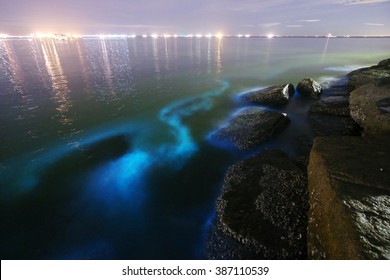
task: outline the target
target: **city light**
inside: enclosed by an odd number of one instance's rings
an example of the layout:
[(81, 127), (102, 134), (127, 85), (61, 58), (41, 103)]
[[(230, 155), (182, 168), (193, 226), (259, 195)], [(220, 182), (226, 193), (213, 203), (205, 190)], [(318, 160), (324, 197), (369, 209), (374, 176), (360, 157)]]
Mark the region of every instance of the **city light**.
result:
[(267, 38), (271, 39), (275, 37), (276, 36), (272, 33), (269, 33), (267, 36)]
[(104, 39), (108, 38), (106, 39), (119, 38), (125, 38), (128, 36), (124, 34), (100, 34), (96, 36), (99, 37), (100, 39)]
[(221, 33), (218, 33), (214, 36), (219, 39), (220, 39), (224, 37), (225, 36)]

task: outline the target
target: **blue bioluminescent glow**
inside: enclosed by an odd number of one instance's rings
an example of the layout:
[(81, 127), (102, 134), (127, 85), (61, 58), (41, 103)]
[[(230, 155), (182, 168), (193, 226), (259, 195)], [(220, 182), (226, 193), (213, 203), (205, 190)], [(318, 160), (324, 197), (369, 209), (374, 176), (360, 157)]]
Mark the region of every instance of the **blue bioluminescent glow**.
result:
[(126, 191), (128, 186), (127, 183), (132, 183), (136, 181), (142, 175), (142, 171), (148, 168), (151, 161), (150, 154), (144, 151), (138, 150), (128, 153), (116, 160), (108, 163), (103, 167), (97, 169), (97, 176), (99, 180), (95, 183), (105, 185), (118, 186), (120, 190)]
[[(186, 98), (172, 103), (161, 109), (158, 116), (158, 120), (168, 125), (170, 134), (175, 137), (173, 142), (161, 143), (153, 146), (150, 142), (153, 137), (150, 125), (143, 123), (135, 123), (131, 121), (108, 125), (97, 130), (91, 131), (78, 139), (72, 139), (67, 143), (60, 144), (54, 147), (30, 154), (7, 163), (7, 167), (0, 171), (0, 181), (5, 186), (0, 190), (7, 195), (16, 195), (32, 191), (39, 183), (42, 177), (51, 165), (59, 161), (69, 154), (86, 146), (95, 144), (117, 135), (127, 135), (130, 142), (128, 152), (116, 159), (111, 160), (96, 168), (90, 175), (87, 182), (87, 186), (95, 186), (94, 190), (104, 195), (108, 192), (114, 192), (122, 195), (131, 193), (130, 190), (142, 185), (145, 181), (144, 174), (152, 165), (169, 165), (175, 168), (180, 168), (191, 155), (197, 151), (197, 145), (191, 134), (190, 128), (182, 122), (182, 118), (192, 116), (195, 112), (210, 110), (213, 106), (212, 98), (222, 94), (229, 86), (228, 81), (220, 81), (221, 86), (215, 90), (204, 92), (198, 96)], [(146, 130), (150, 130), (146, 133), (142, 133)]]
[(5, 195), (16, 195), (25, 193), (31, 191), (39, 184), (41, 177), (51, 165), (59, 161), (66, 156), (86, 146), (95, 144), (117, 135), (129, 135), (142, 130), (146, 125), (132, 122), (122, 122), (115, 124), (111, 124), (89, 132), (90, 133), (83, 133), (82, 137), (78, 139), (72, 139), (67, 143), (62, 143), (58, 144), (54, 147), (42, 149), (38, 151), (30, 153), (24, 156), (7, 161), (5, 167), (0, 172), (0, 181), (2, 185), (1, 192)]
[(190, 156), (197, 149), (195, 141), (193, 140), (188, 127), (183, 124), (182, 118), (190, 116), (196, 112), (210, 110), (213, 106), (212, 98), (222, 94), (223, 92), (227, 90), (229, 86), (229, 82), (225, 81), (221, 81), (221, 87), (215, 90), (202, 93), (201, 96), (191, 97), (172, 103), (162, 109), (159, 115), (160, 120), (167, 124), (171, 127), (171, 133), (176, 137), (176, 142), (174, 145), (162, 146), (160, 152), (165, 153), (165, 156), (175, 159), (183, 159)]
[[(200, 96), (190, 97), (170, 104), (160, 110), (159, 119), (170, 127), (170, 132), (174, 137), (174, 142), (170, 143), (161, 143), (156, 147), (152, 147), (147, 150), (137, 147), (137, 143), (143, 143), (148, 140), (141, 134), (133, 135), (133, 145), (131, 151), (119, 158), (104, 165), (94, 172), (90, 179), (92, 185), (106, 186), (112, 192), (118, 188), (123, 195), (124, 189), (132, 189), (132, 193), (139, 193), (139, 189), (145, 182), (144, 174), (152, 165), (168, 165), (174, 168), (180, 168), (192, 154), (198, 150), (197, 145), (191, 134), (190, 129), (182, 121), (182, 117), (188, 117), (199, 111), (210, 110), (213, 106), (212, 97), (220, 95), (229, 87), (229, 83), (225, 81), (221, 81), (221, 87), (215, 90), (202, 93)], [(106, 194), (103, 186), (102, 194)], [(138, 202), (142, 197), (137, 197)]]

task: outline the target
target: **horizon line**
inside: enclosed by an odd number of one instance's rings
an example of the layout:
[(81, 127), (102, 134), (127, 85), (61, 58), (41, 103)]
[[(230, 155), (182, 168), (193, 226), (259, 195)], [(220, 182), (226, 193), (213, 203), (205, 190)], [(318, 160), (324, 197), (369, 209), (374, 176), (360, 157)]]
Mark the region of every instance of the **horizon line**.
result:
[(226, 34), (218, 33), (214, 34), (210, 33), (204, 34), (197, 33), (185, 34), (166, 34), (168, 33), (160, 34), (155, 33), (135, 34), (112, 34), (108, 33), (90, 34), (83, 34), (83, 35), (64, 33), (32, 33), (28, 35), (11, 35), (4, 33), (0, 33), (0, 39), (24, 39), (22, 38), (31, 39), (37, 38), (40, 39), (57, 39), (62, 40), (82, 38), (98, 38), (102, 39), (109, 38), (151, 38), (155, 39), (162, 38), (197, 38), (195, 39), (207, 38), (266, 38), (270, 39), (275, 38), (386, 38), (390, 37), (390, 35), (334, 35), (330, 33), (325, 35), (280, 35), (271, 33), (267, 34)]

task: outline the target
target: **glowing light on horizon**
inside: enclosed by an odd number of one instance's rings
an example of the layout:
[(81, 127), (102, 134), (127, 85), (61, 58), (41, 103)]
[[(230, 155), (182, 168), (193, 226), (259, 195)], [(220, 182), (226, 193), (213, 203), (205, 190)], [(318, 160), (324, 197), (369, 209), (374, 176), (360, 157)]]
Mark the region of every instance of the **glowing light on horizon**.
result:
[(219, 39), (220, 39), (224, 37), (225, 36), (221, 33), (218, 33), (214, 36)]
[(0, 38), (6, 38), (11, 37), (9, 35), (4, 33), (0, 33)]
[(272, 33), (269, 33), (267, 36), (267, 38), (271, 39), (275, 37), (276, 36)]
[(238, 34), (234, 36), (238, 38), (244, 38), (242, 37), (249, 38), (252, 36), (250, 34)]
[(127, 38), (127, 35), (123, 34), (100, 34), (96, 36), (100, 38), (100, 39), (104, 39), (109, 38), (107, 39), (114, 38)]
[(150, 36), (154, 39), (155, 39), (159, 37), (158, 34), (154, 33)]

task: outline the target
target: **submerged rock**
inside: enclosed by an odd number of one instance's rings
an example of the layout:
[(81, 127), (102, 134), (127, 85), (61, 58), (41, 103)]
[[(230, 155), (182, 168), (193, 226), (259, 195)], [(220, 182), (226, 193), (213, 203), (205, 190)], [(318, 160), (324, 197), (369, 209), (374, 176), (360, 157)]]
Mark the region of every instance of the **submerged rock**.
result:
[(278, 112), (265, 110), (258, 108), (244, 110), (242, 113), (234, 117), (230, 120), (226, 126), (219, 129), (211, 136), (214, 140), (225, 142), (230, 142), (240, 150), (248, 150), (256, 147), (288, 125), (290, 121), (286, 115)]
[(367, 84), (351, 92), (350, 99), (350, 109), (352, 118), (361, 126), (364, 128), (364, 133), (369, 135), (384, 134), (390, 134), (390, 86), (377, 87), (373, 84)]
[(212, 248), (210, 258), (227, 259), (231, 257), (240, 258), (279, 259), (306, 259), (306, 234), (308, 205), (307, 200), (307, 183), (305, 174), (298, 167), (287, 155), (279, 151), (274, 151), (263, 153), (233, 165), (226, 174), (222, 193), (217, 201), (217, 225), (213, 230), (219, 231), (219, 234), (214, 232), (208, 248)]
[(93, 169), (105, 162), (116, 159), (123, 155), (131, 149), (131, 135), (125, 134), (119, 134), (107, 138), (87, 145), (82, 146), (68, 153), (55, 162), (48, 166), (44, 173), (42, 171), (42, 186), (47, 179), (60, 178), (64, 181), (71, 178), (71, 174), (75, 174), (85, 172)]
[(308, 252), (309, 258), (316, 259), (390, 259), (390, 163), (388, 157), (390, 153), (390, 147), (388, 143), (388, 138), (380, 137), (373, 138), (363, 137), (347, 137), (336, 136), (316, 138), (310, 156), (308, 171), (308, 183), (310, 203), (308, 230)]
[(390, 58), (381, 61), (377, 65), (370, 67), (363, 68), (353, 71), (347, 75), (348, 79), (348, 84), (352, 90), (371, 83), (377, 86), (382, 86), (390, 84)]
[(274, 105), (274, 106), (287, 104), (291, 96), (294, 94), (295, 90), (294, 86), (291, 84), (284, 84), (282, 85), (278, 85), (265, 88), (260, 90), (247, 93), (241, 96), (242, 98), (256, 104), (265, 105)]
[(321, 94), (322, 90), (322, 88), (320, 84), (316, 81), (310, 78), (305, 78), (299, 82), (297, 86), (297, 90), (301, 95), (308, 96), (316, 98)]

